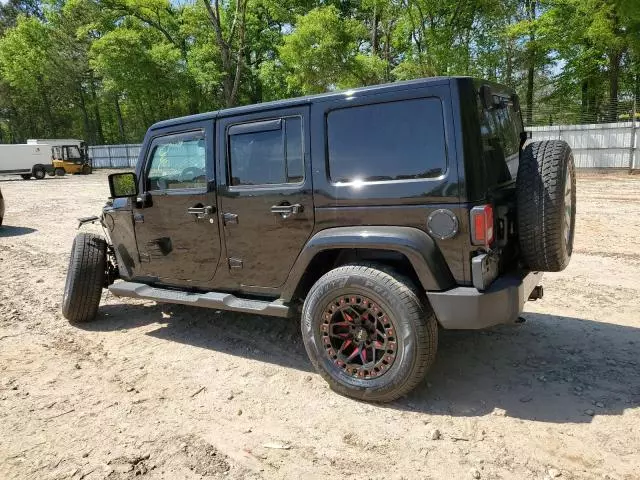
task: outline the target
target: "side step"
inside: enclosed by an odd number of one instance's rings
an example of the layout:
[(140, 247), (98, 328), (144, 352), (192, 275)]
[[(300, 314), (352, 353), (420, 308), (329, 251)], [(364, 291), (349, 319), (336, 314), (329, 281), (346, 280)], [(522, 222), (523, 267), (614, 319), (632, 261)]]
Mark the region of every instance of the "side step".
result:
[(192, 293), (150, 286), (145, 284), (124, 281), (115, 283), (108, 287), (109, 291), (115, 296), (136, 298), (152, 300), (163, 303), (179, 304), (233, 311), (281, 317), (289, 317), (290, 308), (279, 300), (270, 302), (266, 301), (243, 299), (228, 293), (213, 292), (203, 293)]

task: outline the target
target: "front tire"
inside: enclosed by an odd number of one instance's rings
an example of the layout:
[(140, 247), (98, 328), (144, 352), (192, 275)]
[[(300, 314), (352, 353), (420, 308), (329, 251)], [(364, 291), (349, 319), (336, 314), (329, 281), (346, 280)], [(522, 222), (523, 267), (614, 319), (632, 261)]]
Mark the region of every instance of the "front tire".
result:
[(96, 316), (105, 280), (106, 254), (107, 245), (105, 239), (98, 235), (83, 232), (78, 234), (74, 240), (70, 259), (62, 305), (62, 313), (71, 323), (87, 322), (93, 320)]
[(64, 176), (66, 173), (64, 169), (65, 168), (57, 167), (54, 172), (55, 176)]
[(361, 400), (377, 402), (390, 402), (406, 394), (420, 383), (435, 359), (438, 329), (435, 315), (426, 302), (421, 300), (413, 283), (395, 272), (376, 265), (355, 264), (339, 267), (327, 273), (314, 284), (305, 300), (301, 322), (303, 341), (312, 364), (334, 391)]
[(30, 180), (31, 178), (31, 174), (22, 174), (21, 177), (24, 180)]

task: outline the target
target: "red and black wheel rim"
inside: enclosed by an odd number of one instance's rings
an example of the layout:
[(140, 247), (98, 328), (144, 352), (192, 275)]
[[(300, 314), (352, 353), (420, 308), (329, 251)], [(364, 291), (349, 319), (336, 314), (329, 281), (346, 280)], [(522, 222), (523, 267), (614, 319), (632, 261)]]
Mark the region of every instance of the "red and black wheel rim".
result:
[(396, 330), (391, 319), (378, 303), (367, 297), (359, 295), (341, 295), (328, 303), (323, 313), (322, 323), (320, 327), (323, 347), (326, 354), (336, 367), (348, 375), (358, 379), (369, 379), (378, 378), (389, 370), (396, 359), (397, 351)]

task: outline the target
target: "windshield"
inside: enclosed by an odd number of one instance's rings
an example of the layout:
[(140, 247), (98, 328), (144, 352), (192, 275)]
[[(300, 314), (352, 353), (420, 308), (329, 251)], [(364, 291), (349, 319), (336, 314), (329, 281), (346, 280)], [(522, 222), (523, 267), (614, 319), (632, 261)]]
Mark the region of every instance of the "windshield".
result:
[(67, 153), (68, 159), (72, 160), (77, 159), (81, 159), (82, 157), (79, 148), (76, 146), (71, 146), (67, 147)]

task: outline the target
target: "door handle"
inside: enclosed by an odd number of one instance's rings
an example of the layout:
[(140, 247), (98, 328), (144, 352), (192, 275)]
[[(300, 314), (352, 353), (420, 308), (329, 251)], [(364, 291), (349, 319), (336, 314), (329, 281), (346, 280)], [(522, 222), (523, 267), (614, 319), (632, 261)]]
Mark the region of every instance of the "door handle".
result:
[(271, 207), (271, 212), (275, 214), (280, 214), (284, 218), (300, 213), (304, 211), (304, 207), (300, 204), (295, 204), (291, 205), (285, 204), (275, 205)]
[(204, 218), (205, 216), (213, 214), (215, 210), (213, 206), (207, 206), (203, 207), (190, 207), (187, 209), (187, 213), (190, 214), (196, 215), (197, 218)]

